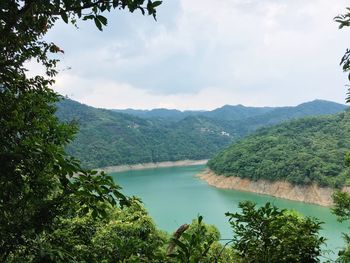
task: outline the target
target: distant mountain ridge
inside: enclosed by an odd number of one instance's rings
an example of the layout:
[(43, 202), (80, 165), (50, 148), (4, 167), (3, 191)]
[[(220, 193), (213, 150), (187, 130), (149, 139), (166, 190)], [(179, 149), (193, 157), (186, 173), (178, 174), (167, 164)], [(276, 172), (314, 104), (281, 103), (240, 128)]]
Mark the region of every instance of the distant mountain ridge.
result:
[(241, 127), (237, 132), (242, 136), (249, 134), (262, 127), (270, 126), (275, 125), (288, 120), (300, 118), (310, 116), (319, 116), (339, 113), (347, 108), (347, 106), (342, 104), (337, 103), (323, 100), (314, 100), (314, 101), (303, 103), (296, 106), (278, 107), (272, 109), (264, 114), (259, 115), (247, 118), (241, 120), (237, 123), (237, 127)]
[(314, 116), (337, 113), (344, 110), (347, 106), (337, 103), (319, 100), (309, 102), (293, 107), (248, 107), (240, 105), (233, 106), (227, 105), (211, 111), (187, 111), (183, 112), (176, 110), (159, 109), (147, 111), (131, 110), (125, 110), (119, 111), (94, 108), (69, 99), (65, 99), (57, 104), (57, 116), (62, 121), (77, 120), (80, 125), (80, 130), (75, 139), (67, 148), (68, 152), (82, 161), (83, 166), (93, 168), (116, 165), (192, 159), (196, 160), (210, 158), (216, 153), (236, 140), (250, 134), (259, 128), (276, 124), (295, 118), (309, 116)]
[(220, 119), (225, 120), (237, 120), (262, 114), (276, 108), (274, 107), (249, 107), (241, 105), (225, 105), (221, 107), (210, 111), (202, 110), (188, 110), (182, 111), (175, 109), (158, 108), (150, 110), (145, 110), (127, 109), (123, 110), (119, 109), (113, 109), (113, 111), (129, 114), (140, 117), (150, 119), (154, 118), (165, 119), (169, 120), (176, 121), (183, 119), (190, 116), (200, 116)]
[(301, 111), (293, 117), (300, 117), (311, 114), (317, 113), (321, 115), (326, 114), (333, 114), (345, 109), (348, 106), (341, 104), (324, 100), (317, 99), (312, 101), (300, 104), (296, 106), (270, 107), (257, 107), (245, 106), (240, 104), (236, 105), (227, 105), (211, 110), (188, 110), (182, 111), (175, 109), (157, 108), (149, 110), (127, 109), (112, 109), (112, 111), (133, 115), (139, 117), (150, 119), (157, 119), (155, 118), (177, 121), (190, 116), (201, 116), (220, 119), (223, 120), (239, 120), (254, 117), (268, 113), (272, 115), (286, 113), (290, 115), (294, 113), (289, 113), (290, 110), (297, 109), (303, 109), (304, 115)]

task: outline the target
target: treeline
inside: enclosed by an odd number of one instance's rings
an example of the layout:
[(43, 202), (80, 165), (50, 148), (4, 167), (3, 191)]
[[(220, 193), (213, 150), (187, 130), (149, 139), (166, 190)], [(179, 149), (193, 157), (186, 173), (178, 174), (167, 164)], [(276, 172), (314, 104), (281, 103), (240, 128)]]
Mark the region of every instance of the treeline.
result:
[(229, 176), (238, 176), (242, 178), (248, 178), (252, 180), (265, 179), (273, 181), (280, 180), (286, 180), (294, 184), (307, 184), (315, 182), (322, 186), (340, 187), (347, 183), (349, 174), (345, 166), (344, 156), (350, 147), (350, 110), (336, 115), (319, 117), (310, 117), (278, 125), (274, 127), (266, 128), (261, 129), (255, 133), (235, 143), (219, 153), (208, 162), (208, 166), (218, 174)]
[(271, 125), (293, 118), (301, 116), (327, 114), (343, 110), (346, 106), (336, 103), (317, 100), (294, 107), (264, 108), (245, 107), (241, 105), (235, 106), (226, 106), (209, 112), (183, 112), (172, 110), (137, 111), (127, 110), (128, 114), (115, 111), (93, 108), (68, 99), (65, 99), (57, 104), (58, 108), (57, 115), (61, 121), (76, 121), (79, 127), (79, 131), (75, 139), (66, 149), (68, 153), (81, 160), (83, 166), (89, 168), (103, 167), (114, 165), (183, 160), (188, 159), (198, 160), (211, 158), (217, 152), (238, 139), (245, 136), (260, 127)]
[[(107, 263), (118, 262), (132, 263), (136, 262), (163, 263), (188, 263), (193, 262), (214, 263), (242, 263), (246, 262), (281, 263), (320, 262), (319, 257), (326, 254), (320, 249), (326, 239), (318, 234), (322, 224), (315, 218), (304, 217), (293, 211), (281, 210), (268, 203), (264, 207), (259, 207), (248, 201), (238, 204), (243, 211), (239, 213), (226, 213), (230, 225), (235, 233), (228, 246), (221, 243), (220, 233), (215, 226), (205, 224), (201, 215), (189, 224), (183, 224), (172, 234), (159, 230), (140, 202), (134, 199), (122, 208), (105, 206), (103, 217), (96, 217), (91, 213), (74, 217), (58, 218), (51, 227), (50, 231), (43, 232), (36, 238), (27, 240), (28, 244), (18, 246), (9, 252), (4, 261), (8, 263), (27, 262), (46, 262), (50, 263), (71, 262), (103, 262)], [(260, 227), (256, 224), (256, 220), (263, 223), (264, 227)]]

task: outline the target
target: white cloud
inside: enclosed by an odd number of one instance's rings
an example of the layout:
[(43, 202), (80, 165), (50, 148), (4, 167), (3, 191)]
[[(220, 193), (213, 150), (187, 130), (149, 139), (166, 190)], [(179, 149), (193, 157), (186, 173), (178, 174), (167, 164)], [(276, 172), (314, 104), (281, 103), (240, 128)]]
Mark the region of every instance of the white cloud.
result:
[[(294, 93), (294, 95), (285, 96), (284, 89), (277, 90), (272, 87), (264, 87), (264, 89), (252, 90), (242, 90), (228, 89), (217, 87), (209, 87), (202, 89), (196, 93), (188, 94), (149, 94), (146, 90), (138, 89), (126, 83), (121, 83), (111, 82), (104, 79), (100, 79), (92, 82), (86, 79), (80, 78), (76, 76), (61, 74), (65, 76), (57, 79), (57, 92), (91, 106), (102, 108), (121, 109), (132, 108), (136, 109), (165, 108), (185, 110), (191, 110), (214, 109), (226, 104), (234, 105), (239, 104), (259, 106), (266, 106), (273, 105), (277, 106), (296, 105), (303, 101), (310, 101), (315, 99), (315, 93), (318, 88), (305, 90), (303, 94)], [(325, 96), (316, 96), (320, 99), (328, 99), (335, 95), (333, 89), (329, 89), (324, 91)], [(278, 97), (278, 102), (274, 99)]]
[(334, 16), (344, 11), (348, 3), (344, 0), (331, 1), (327, 0), (288, 0), (284, 1), (270, 0), (222, 0), (213, 2), (212, 0), (177, 0), (170, 3), (164, 1), (157, 23), (150, 18), (128, 14), (122, 14), (110, 19), (109, 27), (101, 34), (90, 25), (82, 25), (80, 30), (69, 29), (65, 26), (61, 25), (48, 36), (63, 44), (67, 51), (62, 66), (69, 66), (73, 69), (59, 75), (58, 90), (88, 104), (108, 108), (141, 108), (168, 107), (184, 109), (212, 108), (226, 104), (273, 105), (292, 105), (316, 98), (320, 98), (344, 102), (346, 77), (340, 70), (339, 61), (349, 42), (350, 36), (346, 30), (340, 31), (332, 20)]

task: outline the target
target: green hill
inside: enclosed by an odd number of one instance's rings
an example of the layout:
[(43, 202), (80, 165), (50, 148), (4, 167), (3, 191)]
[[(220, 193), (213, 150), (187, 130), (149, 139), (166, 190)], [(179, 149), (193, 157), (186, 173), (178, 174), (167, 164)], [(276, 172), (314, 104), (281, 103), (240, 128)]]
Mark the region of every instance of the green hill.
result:
[(312, 182), (316, 182), (323, 186), (334, 186), (339, 187), (345, 184), (348, 177), (344, 163), (344, 156), (350, 147), (350, 110), (335, 115), (316, 117), (310, 117), (292, 121), (268, 128), (262, 128), (255, 133), (233, 144), (219, 153), (208, 162), (208, 167), (218, 174), (229, 176), (237, 176), (254, 180), (265, 179), (273, 181), (278, 180), (286, 180), (294, 184), (307, 184)]
[(98, 109), (84, 105), (74, 101), (66, 99), (58, 104), (57, 116), (63, 121), (68, 121), (75, 120), (79, 123), (80, 129), (75, 139), (67, 148), (67, 152), (81, 160), (83, 165), (90, 168), (124, 164), (170, 161), (189, 159), (204, 159), (209, 158), (220, 149), (227, 145), (232, 141), (233, 137), (222, 133), (224, 128), (219, 125), (216, 121), (204, 118), (196, 117), (188, 117), (176, 123), (163, 122), (158, 120), (143, 119), (135, 116), (102, 109)]
[(345, 105), (323, 100), (314, 100), (314, 101), (303, 103), (294, 107), (282, 107), (274, 108), (264, 114), (253, 116), (240, 120), (237, 124), (237, 134), (245, 135), (255, 131), (259, 128), (269, 126), (275, 125), (288, 120), (300, 118), (308, 116), (318, 116), (338, 113), (344, 110), (346, 107)]
[[(109, 166), (114, 165), (194, 159), (194, 160), (211, 158), (214, 154), (238, 139), (252, 132), (257, 128), (263, 125), (271, 125), (298, 116), (326, 114), (342, 111), (346, 106), (340, 104), (318, 101), (306, 103), (308, 105), (314, 105), (310, 111), (300, 111), (300, 107), (260, 108), (237, 106), (227, 106), (211, 111), (190, 112), (189, 116), (183, 116), (181, 111), (171, 110), (136, 111), (138, 115), (146, 114), (147, 116), (141, 117), (112, 110), (94, 108), (71, 100), (65, 99), (57, 104), (57, 115), (61, 121), (76, 120), (79, 124), (80, 130), (75, 139), (67, 148), (67, 152), (82, 161), (83, 166), (90, 168)], [(258, 126), (252, 119), (259, 120)], [(128, 109), (130, 113), (135, 112)]]

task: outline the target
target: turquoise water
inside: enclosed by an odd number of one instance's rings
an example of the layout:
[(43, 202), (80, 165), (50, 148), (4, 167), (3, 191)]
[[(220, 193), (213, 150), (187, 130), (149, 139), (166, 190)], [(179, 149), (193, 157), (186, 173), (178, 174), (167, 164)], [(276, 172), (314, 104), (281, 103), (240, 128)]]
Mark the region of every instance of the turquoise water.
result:
[(228, 211), (233, 212), (239, 211), (238, 206), (239, 201), (250, 200), (260, 205), (270, 202), (278, 207), (282, 208), (293, 209), (305, 215), (319, 218), (324, 224), (321, 234), (328, 239), (326, 249), (330, 250), (330, 254), (325, 256), (335, 258), (337, 252), (344, 244), (341, 233), (348, 231), (348, 224), (337, 222), (336, 217), (330, 213), (330, 209), (324, 207), (276, 198), (268, 196), (251, 193), (232, 190), (224, 190), (215, 188), (210, 186), (205, 182), (194, 176), (205, 168), (203, 165), (196, 166), (161, 168), (115, 173), (111, 174), (116, 182), (123, 187), (123, 192), (129, 195), (135, 195), (141, 198), (150, 214), (153, 218), (159, 228), (171, 232), (175, 231), (179, 226), (185, 223), (189, 223), (200, 214), (203, 216), (206, 223), (213, 224), (220, 230), (222, 239), (228, 239), (232, 237), (232, 232), (224, 214)]

